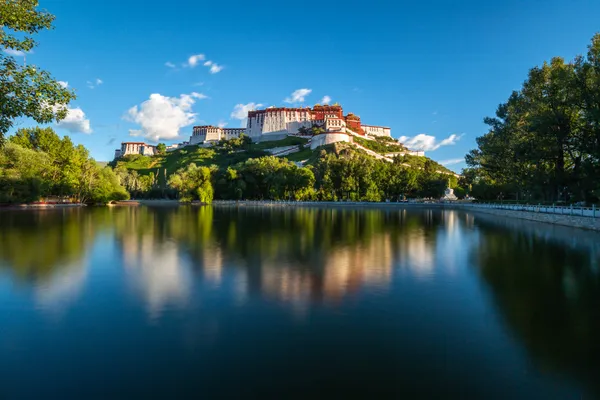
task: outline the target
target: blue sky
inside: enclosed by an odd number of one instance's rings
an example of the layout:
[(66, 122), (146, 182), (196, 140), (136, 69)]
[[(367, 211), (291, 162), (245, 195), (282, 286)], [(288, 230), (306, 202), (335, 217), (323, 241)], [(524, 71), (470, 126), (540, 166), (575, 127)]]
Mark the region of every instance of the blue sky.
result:
[[(56, 15), (55, 29), (38, 35), (39, 45), (26, 61), (41, 66), (76, 91), (78, 98), (69, 107), (82, 110), (71, 114), (71, 121), (57, 127), (57, 131), (86, 146), (97, 160), (110, 160), (119, 142), (159, 136), (167, 143), (178, 142), (174, 135), (190, 136), (193, 124), (224, 124), (238, 128), (243, 121), (235, 118), (236, 105), (282, 106), (298, 89), (310, 89), (302, 104), (311, 106), (327, 96), (369, 124), (391, 126), (394, 138), (404, 136), (433, 149), (426, 154), (437, 161), (460, 160), (486, 130), (483, 120), (525, 80), (528, 69), (558, 55), (568, 59), (585, 52), (593, 34), (600, 29), (600, 1), (565, 0), (527, 1), (329, 1), (325, 2), (243, 1), (183, 1), (157, 2), (136, 0), (116, 1), (40, 0), (40, 7)], [(449, 163), (449, 167), (459, 172), (465, 163)], [(19, 121), (17, 128), (34, 124), (30, 121)]]

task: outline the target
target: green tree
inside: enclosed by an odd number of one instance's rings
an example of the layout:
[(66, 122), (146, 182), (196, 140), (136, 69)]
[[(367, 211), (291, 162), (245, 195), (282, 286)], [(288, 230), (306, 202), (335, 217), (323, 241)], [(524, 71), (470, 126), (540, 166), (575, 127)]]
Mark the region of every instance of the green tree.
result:
[(102, 168), (89, 156), (89, 152), (82, 145), (74, 146), (68, 137), (59, 138), (51, 128), (20, 129), (0, 150), (0, 202), (32, 202), (51, 195), (71, 198), (79, 202), (103, 203), (128, 197), (126, 190), (120, 185), (119, 178), (110, 168)]
[[(66, 105), (75, 97), (73, 92), (64, 88), (45, 71), (33, 65), (19, 65), (14, 57), (0, 50), (0, 144), (4, 142), (4, 137), (13, 124), (15, 119), (21, 117), (29, 117), (40, 123), (47, 123), (64, 119), (67, 113)], [(10, 50), (24, 54), (30, 52), (37, 44), (30, 36), (42, 30), (51, 28), (54, 16), (44, 11), (37, 10), (38, 0), (0, 0), (0, 24), (3, 28), (0, 32), (0, 47), (4, 50)]]
[(239, 170), (233, 167), (227, 167), (227, 169), (217, 172), (216, 187), (219, 197), (223, 199), (232, 199), (239, 200), (243, 198), (246, 188), (246, 184)]
[(175, 173), (171, 175), (168, 181), (168, 185), (172, 188), (178, 191), (180, 200), (187, 202), (197, 199), (204, 203), (211, 203), (213, 199), (213, 188), (211, 182), (211, 170), (207, 167), (198, 167), (193, 162), (185, 168), (180, 169)]
[(49, 171), (51, 164), (50, 160), (47, 154), (24, 148), (16, 144), (8, 143), (0, 149), (0, 203), (14, 203), (35, 201), (44, 196), (50, 193), (51, 184)]
[(120, 185), (119, 179), (112, 169), (109, 167), (98, 169), (97, 181), (91, 190), (90, 197), (93, 202), (106, 204), (114, 200), (125, 200), (129, 199), (129, 194), (124, 187)]
[(157, 152), (160, 155), (162, 155), (166, 153), (166, 145), (164, 143), (160, 143), (156, 146)]
[(495, 199), (499, 197), (518, 200), (573, 201), (581, 200), (597, 201), (600, 194), (600, 94), (600, 35), (595, 35), (585, 57), (581, 56), (568, 63), (558, 56), (539, 67), (531, 69), (521, 89), (512, 93), (507, 102), (498, 107), (495, 117), (483, 120), (489, 127), (488, 133), (477, 139), (478, 148), (465, 156), (471, 177), (469, 183), (480, 198)]
[(581, 110), (584, 121), (580, 138), (580, 147), (586, 149), (587, 157), (582, 157), (581, 166), (583, 176), (580, 181), (582, 190), (587, 193), (590, 200), (600, 199), (600, 163), (600, 34), (596, 34), (588, 48), (587, 56), (578, 56), (574, 62), (575, 67), (576, 81), (575, 86), (581, 106)]

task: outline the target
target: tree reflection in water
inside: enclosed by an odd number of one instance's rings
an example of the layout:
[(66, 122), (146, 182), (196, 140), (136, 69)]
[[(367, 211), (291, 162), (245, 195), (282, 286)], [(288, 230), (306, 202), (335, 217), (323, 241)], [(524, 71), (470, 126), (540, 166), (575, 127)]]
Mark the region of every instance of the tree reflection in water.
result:
[[(453, 309), (471, 295), (484, 303), (486, 291), (491, 293), (497, 312), (540, 369), (586, 381), (600, 394), (596, 377), (600, 375), (600, 242), (599, 235), (462, 212), (420, 209), (392, 209), (225, 207), (158, 208), (134, 207), (0, 213), (0, 271), (22, 286), (33, 285), (37, 303), (56, 310), (78, 298), (91, 269), (101, 270), (116, 265), (112, 283), (118, 286), (124, 276), (127, 293), (108, 292), (115, 304), (128, 301), (129, 288), (135, 293), (135, 307), (144, 304), (140, 317), (161, 320), (171, 309), (191, 311), (185, 316), (193, 320), (193, 307), (206, 292), (218, 293), (220, 303), (230, 301), (235, 307), (250, 304), (273, 305), (302, 318), (318, 308), (342, 309), (363, 293), (379, 295), (381, 316), (394, 318), (401, 330), (406, 318), (414, 325), (423, 322), (422, 331), (434, 340), (440, 336), (428, 329), (445, 318), (462, 318), (478, 311)], [(473, 279), (484, 281), (483, 291), (461, 296), (451, 290), (464, 290)], [(217, 328), (219, 308), (200, 322)], [(101, 258), (91, 257), (94, 247), (117, 252)], [(471, 326), (466, 319), (461, 320), (467, 327), (447, 326), (456, 335)], [(435, 302), (442, 298), (458, 302), (443, 307)], [(386, 298), (406, 301), (401, 304), (385, 303)], [(418, 316), (419, 310), (429, 310), (430, 315)], [(368, 314), (361, 314), (358, 330)], [(430, 304), (413, 304), (409, 301), (421, 301)], [(488, 313), (488, 304), (479, 308)]]
[[(383, 290), (389, 285), (394, 265), (414, 269), (416, 274), (433, 269), (437, 223), (431, 219), (440, 217), (425, 213), (408, 214), (404, 211), (309, 209), (180, 207), (159, 209), (133, 208), (114, 210), (116, 235), (121, 245), (125, 265), (153, 271), (145, 274), (146, 286), (158, 296), (157, 291), (171, 292), (171, 298), (184, 297), (186, 279), (175, 278), (183, 273), (188, 257), (195, 273), (218, 285), (226, 268), (237, 275), (247, 287), (241, 289), (246, 295), (270, 297), (291, 305), (299, 312), (311, 302), (336, 302), (365, 285)], [(178, 247), (179, 255), (175, 254), (173, 246)], [(171, 253), (170, 261), (165, 258)]]
[(543, 370), (565, 371), (579, 377), (584, 377), (594, 389), (596, 394), (600, 395), (600, 288), (600, 236), (596, 233), (511, 220), (506, 221), (477, 214), (478, 225), (484, 237), (479, 247), (473, 248), (473, 257), (483, 279), (488, 284), (505, 320), (511, 330)]

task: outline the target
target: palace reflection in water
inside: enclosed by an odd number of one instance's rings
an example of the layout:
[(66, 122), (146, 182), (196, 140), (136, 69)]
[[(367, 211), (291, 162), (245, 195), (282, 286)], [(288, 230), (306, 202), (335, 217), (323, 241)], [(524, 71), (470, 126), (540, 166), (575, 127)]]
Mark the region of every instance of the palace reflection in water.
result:
[[(324, 391), (319, 381), (338, 392), (393, 394), (424, 393), (429, 395), (470, 393), (479, 395), (600, 394), (595, 376), (600, 376), (600, 241), (595, 234), (454, 211), (419, 209), (377, 209), (212, 207), (140, 208), (0, 212), (0, 300), (4, 301), (0, 313), (8, 321), (0, 345), (0, 372), (15, 379), (7, 394), (35, 395), (36, 385), (24, 390), (16, 373), (21, 365), (37, 360), (40, 353), (57, 366), (56, 380), (41, 379), (38, 386), (58, 395), (76, 360), (75, 350), (88, 354), (89, 365), (77, 373), (95, 375), (106, 354), (121, 355), (123, 367), (137, 365), (137, 376), (130, 376), (123, 387), (137, 394), (154, 393), (142, 375), (164, 373), (163, 391), (191, 372), (187, 368), (210, 371), (205, 379), (187, 381), (179, 389), (209, 394), (236, 394), (234, 387), (224, 388), (221, 383), (234, 378), (255, 394), (282, 394), (291, 387), (308, 396)], [(258, 363), (253, 372), (238, 376), (226, 366)], [(90, 349), (81, 339), (82, 329), (97, 347)], [(334, 367), (320, 367), (321, 360), (337, 360)], [(53, 357), (46, 347), (51, 345), (64, 352)], [(100, 382), (86, 375), (90, 391)], [(278, 382), (275, 386), (263, 380), (267, 374)], [(163, 367), (150, 361), (149, 357), (169, 364)], [(134, 350), (133, 344), (148, 346), (145, 351)], [(99, 393), (112, 394), (110, 384)], [(338, 389), (344, 375), (345, 389)]]
[[(190, 289), (191, 272), (208, 284), (219, 285), (225, 273), (248, 286), (242, 292), (288, 303), (295, 309), (304, 308), (309, 302), (334, 304), (364, 287), (384, 291), (389, 287), (393, 268), (405, 269), (412, 274), (425, 278), (436, 271), (434, 265), (454, 262), (455, 257), (437, 260), (436, 245), (455, 246), (453, 232), (457, 216), (453, 213), (435, 217), (431, 211), (422, 215), (408, 215), (406, 210), (391, 212), (353, 210), (349, 211), (309, 209), (288, 210), (255, 208), (239, 210), (232, 208), (220, 209), (215, 220), (213, 208), (182, 208), (161, 210), (137, 209), (124, 209), (116, 210), (120, 224), (115, 234), (123, 255), (123, 264), (131, 278), (141, 290), (150, 307), (156, 309), (169, 303), (185, 303)], [(444, 224), (444, 236), (436, 233), (442, 220)]]

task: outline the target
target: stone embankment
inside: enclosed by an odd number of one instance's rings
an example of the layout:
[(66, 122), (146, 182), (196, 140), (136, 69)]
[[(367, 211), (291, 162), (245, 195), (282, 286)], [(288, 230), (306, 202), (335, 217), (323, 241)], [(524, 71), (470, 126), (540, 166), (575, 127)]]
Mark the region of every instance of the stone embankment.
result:
[(450, 208), (492, 214), (501, 217), (507, 217), (516, 218), (538, 222), (586, 229), (600, 231), (600, 212), (594, 217), (590, 216), (572, 215), (564, 215), (553, 213), (505, 209), (488, 208), (474, 204), (449, 204), (444, 206)]

